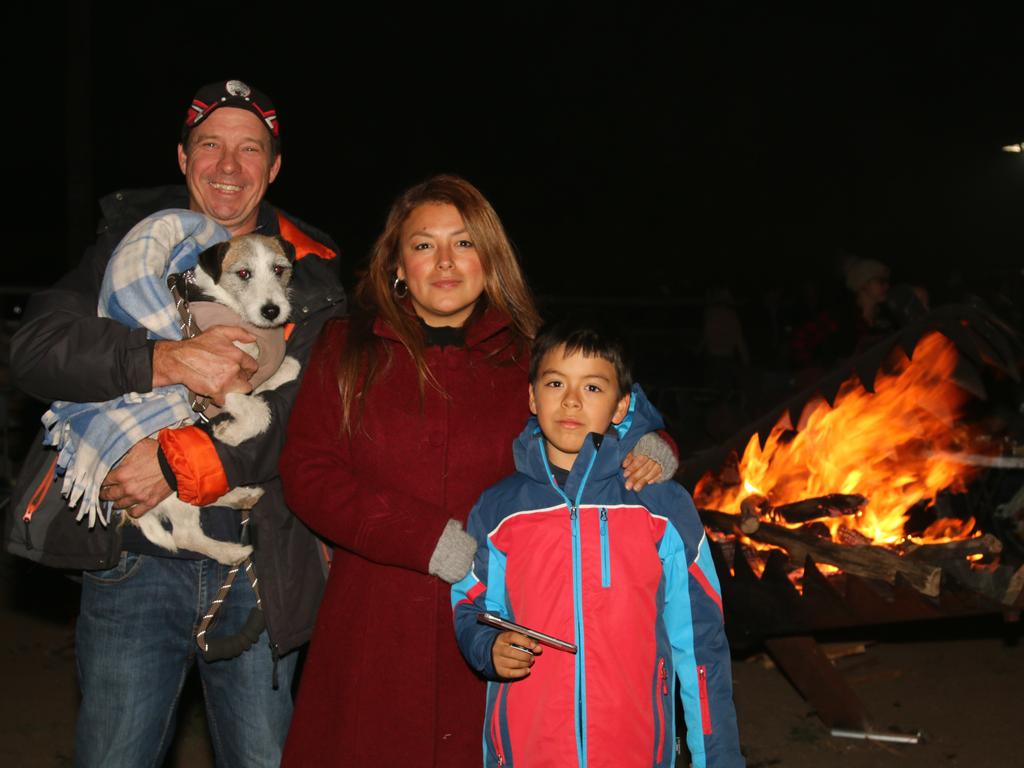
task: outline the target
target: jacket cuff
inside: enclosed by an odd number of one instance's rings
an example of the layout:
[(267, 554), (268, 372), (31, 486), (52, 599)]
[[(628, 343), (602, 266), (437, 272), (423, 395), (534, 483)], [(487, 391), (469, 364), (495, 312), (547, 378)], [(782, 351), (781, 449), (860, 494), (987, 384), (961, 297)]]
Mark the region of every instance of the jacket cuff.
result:
[(124, 351), (123, 366), (127, 378), (124, 391), (145, 393), (152, 391), (153, 357), (156, 341), (147, 338), (145, 329), (133, 329), (131, 333), (127, 347)]
[(182, 501), (198, 506), (211, 504), (225, 494), (229, 489), (227, 477), (211, 438), (207, 433), (195, 426), (176, 429), (165, 429), (160, 431), (158, 438), (161, 450), (177, 480), (177, 494)]
[(639, 455), (643, 455), (655, 461), (662, 467), (662, 481), (672, 479), (679, 467), (679, 463), (670, 445), (657, 433), (652, 432), (644, 435), (634, 446), (634, 452)]
[(178, 483), (177, 478), (166, 457), (162, 449), (158, 448), (157, 455), (158, 464), (166, 482), (171, 489), (176, 493)]

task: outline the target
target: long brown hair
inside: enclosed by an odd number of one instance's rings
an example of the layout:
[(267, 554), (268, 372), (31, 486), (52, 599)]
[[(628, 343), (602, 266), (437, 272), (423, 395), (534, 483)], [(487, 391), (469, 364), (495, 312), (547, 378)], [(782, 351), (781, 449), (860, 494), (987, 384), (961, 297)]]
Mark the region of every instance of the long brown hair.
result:
[(373, 336), (373, 324), (379, 318), (389, 324), (415, 362), (422, 396), (426, 382), (438, 386), (425, 360), (423, 335), (418, 316), (396, 299), (393, 288), (400, 256), (402, 227), (415, 209), (424, 204), (451, 204), (458, 210), (477, 251), (485, 276), (483, 293), (466, 325), (471, 324), (488, 305), (510, 318), (511, 342), (519, 355), (525, 350), (540, 325), (540, 318), (514, 251), (496, 212), (480, 191), (466, 180), (454, 175), (438, 175), (408, 189), (391, 206), (384, 229), (373, 247), (367, 271), (356, 287), (346, 343), (339, 362), (338, 379), (343, 409), (343, 426), (348, 433), (352, 431), (352, 406), (358, 399), (360, 413), (365, 395), (381, 368), (381, 352), (386, 366), (390, 361), (391, 349)]

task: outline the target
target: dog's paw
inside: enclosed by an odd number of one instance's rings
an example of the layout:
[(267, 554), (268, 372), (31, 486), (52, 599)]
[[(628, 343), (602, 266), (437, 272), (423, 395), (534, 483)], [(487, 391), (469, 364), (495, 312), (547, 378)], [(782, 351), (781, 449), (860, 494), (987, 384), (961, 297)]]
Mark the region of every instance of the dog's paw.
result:
[(248, 342), (234, 341), (233, 344), (245, 353), (258, 360), (260, 355), (260, 346), (255, 342)]
[(213, 428), (214, 437), (224, 444), (235, 446), (266, 431), (269, 426), (271, 417), (270, 409), (265, 401), (257, 396), (246, 395), (239, 393), (231, 393), (226, 396), (223, 411), (229, 418), (215, 424)]
[(255, 388), (254, 393), (273, 390), (285, 384), (295, 380), (299, 377), (301, 367), (296, 358), (289, 356), (285, 356), (275, 373), (259, 386)]
[(256, 487), (241, 486), (232, 489), (214, 502), (211, 506), (223, 506), (235, 509), (246, 510), (252, 509), (264, 494), (264, 489)]
[(212, 544), (204, 549), (196, 549), (222, 564), (227, 565), (237, 565), (243, 561), (252, 554), (254, 548), (250, 545), (244, 545), (215, 541)]

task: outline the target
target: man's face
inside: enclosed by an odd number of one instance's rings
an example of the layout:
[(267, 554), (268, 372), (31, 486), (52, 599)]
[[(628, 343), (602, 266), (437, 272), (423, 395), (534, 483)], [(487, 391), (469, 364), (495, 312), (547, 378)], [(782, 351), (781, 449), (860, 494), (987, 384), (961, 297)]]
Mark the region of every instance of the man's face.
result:
[(547, 353), (540, 362), (536, 381), (530, 386), (530, 410), (536, 415), (545, 439), (548, 459), (553, 464), (563, 469), (570, 469), (588, 434), (592, 432), (603, 434), (611, 424), (621, 422), (627, 411), (631, 396), (619, 396), (619, 384), (613, 363), (599, 357), (586, 357), (579, 353), (566, 355), (564, 346), (560, 345)]
[(249, 233), (256, 225), (259, 203), (279, 172), (281, 160), (280, 154), (271, 161), (271, 138), (266, 128), (254, 114), (244, 109), (220, 107), (190, 132), (188, 153), (180, 143), (178, 149), (179, 166), (185, 176), (190, 198), (190, 208), (215, 220), (235, 235)]

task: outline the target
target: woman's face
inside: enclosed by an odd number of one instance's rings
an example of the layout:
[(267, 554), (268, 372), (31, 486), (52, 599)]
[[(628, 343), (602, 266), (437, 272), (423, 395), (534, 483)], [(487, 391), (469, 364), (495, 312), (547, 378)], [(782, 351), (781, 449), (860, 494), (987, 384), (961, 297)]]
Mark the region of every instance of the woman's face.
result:
[(484, 290), (485, 276), (479, 256), (457, 208), (446, 203), (426, 203), (415, 208), (402, 226), (397, 276), (407, 283), (414, 310), (428, 326), (462, 326), (469, 317)]

